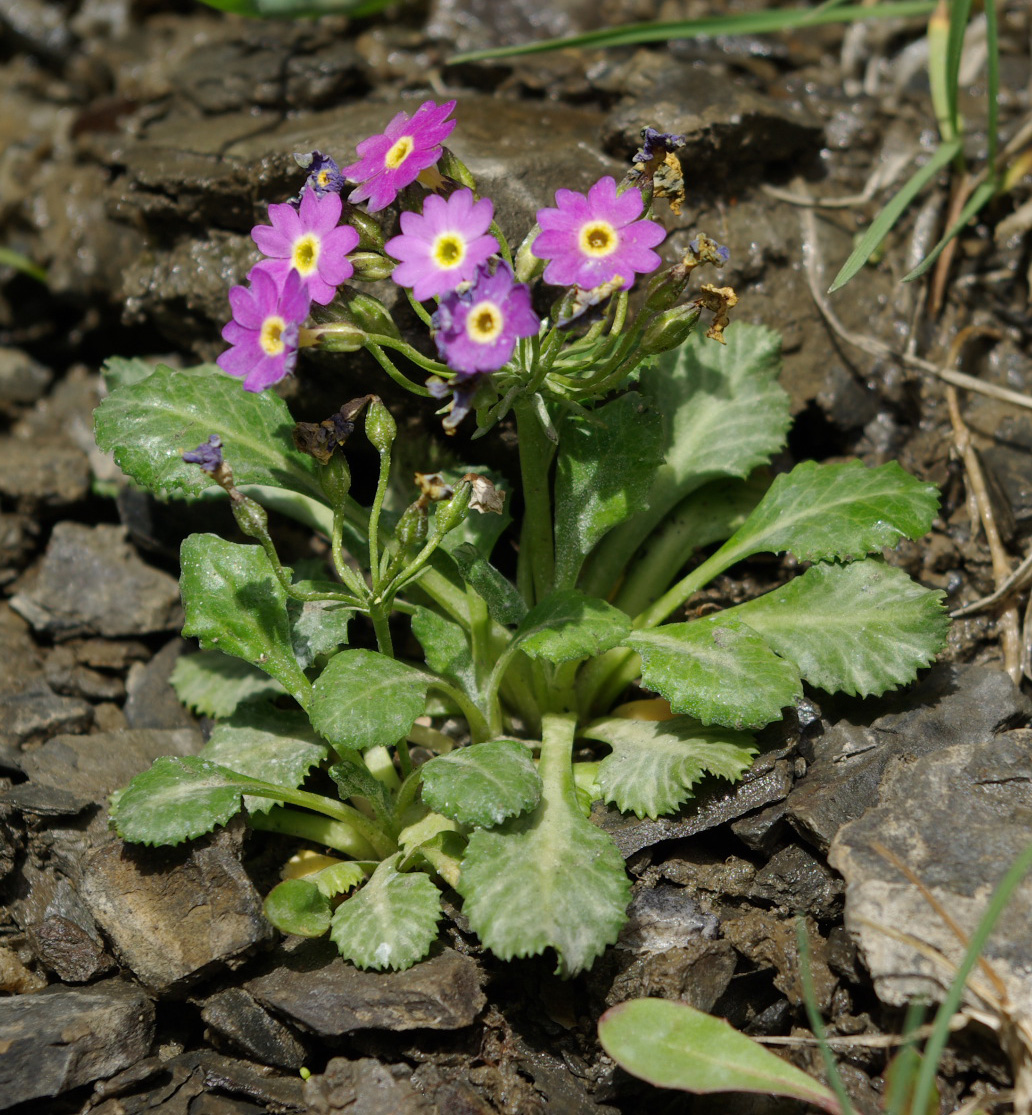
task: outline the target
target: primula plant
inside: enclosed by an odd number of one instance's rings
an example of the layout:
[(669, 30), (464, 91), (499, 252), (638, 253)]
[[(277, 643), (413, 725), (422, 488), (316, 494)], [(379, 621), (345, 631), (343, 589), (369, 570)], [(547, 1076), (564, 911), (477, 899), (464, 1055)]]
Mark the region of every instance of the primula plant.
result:
[[(265, 902), (269, 919), (288, 932), (331, 935), (343, 955), (364, 968), (404, 968), (426, 955), (437, 935), (441, 886), (455, 889), (472, 930), (501, 959), (554, 951), (563, 974), (585, 969), (620, 933), (630, 887), (616, 844), (588, 817), (593, 800), (648, 818), (686, 808), (703, 776), (739, 780), (756, 753), (752, 734), (802, 698), (803, 686), (872, 695), (909, 681), (941, 648), (946, 624), (939, 598), (881, 559), (882, 549), (926, 532), (936, 511), (936, 491), (893, 465), (803, 463), (771, 480), (764, 468), (783, 445), (790, 421), (775, 333), (727, 321), (735, 292), (709, 283), (688, 289), (696, 268), (724, 264), (728, 250), (699, 234), (675, 263), (662, 265), (656, 199), (679, 200), (678, 138), (649, 130), (623, 182), (604, 176), (584, 194), (561, 187), (513, 251), (466, 166), (444, 144), (455, 104), (426, 103), (357, 145), (357, 160), (342, 168), (319, 152), (296, 157), (309, 174), (297, 199), (273, 205), (252, 236), (265, 257), (229, 295), (228, 348), (214, 365), (181, 370), (113, 360), (96, 424), (98, 441), (134, 481), (159, 496), (227, 498), (247, 543), (196, 533), (181, 548), (185, 631), (203, 650), (181, 660), (173, 680), (182, 699), (216, 723), (198, 757), (161, 759), (112, 798), (112, 822), (125, 840), (164, 845), (195, 838), (243, 813), (249, 825), (309, 842)], [(503, 479), (471, 466), (399, 477), (396, 422), (374, 392), (346, 401), (325, 422), (296, 423), (270, 386), (293, 371), (302, 349), (370, 353), (391, 379), (437, 408), (449, 434), (464, 423), (482, 437), (504, 420), (518, 433), (519, 475)], [(682, 609), (701, 588), (745, 558), (789, 552), (806, 570), (760, 597), (712, 614)], [(265, 510), (292, 515), (328, 540), (326, 566), (283, 564)], [(380, 464), (371, 507), (353, 499), (347, 453), (360, 423)], [(360, 284), (392, 277), (408, 330)], [(705, 337), (693, 332), (702, 312), (712, 316)], [(408, 484), (407, 507), (390, 495)]]

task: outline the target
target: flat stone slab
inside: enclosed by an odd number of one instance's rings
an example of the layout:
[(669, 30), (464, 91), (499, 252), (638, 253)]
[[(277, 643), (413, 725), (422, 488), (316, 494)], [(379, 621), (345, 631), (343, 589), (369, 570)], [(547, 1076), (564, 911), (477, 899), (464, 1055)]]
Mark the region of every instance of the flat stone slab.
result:
[(487, 1001), (481, 989), (481, 972), (475, 961), (448, 948), (402, 972), (369, 972), (359, 970), (341, 958), (331, 944), (321, 941), (309, 941), (278, 951), (275, 969), (244, 984), (245, 989), (263, 1004), (320, 1035), (336, 1036), (370, 1028), (397, 1031), (416, 1029), (453, 1030), (472, 1024)]
[(0, 1111), (28, 1101), (56, 1096), (71, 1089), (116, 1074), (148, 1054), (154, 1034), (154, 1007), (141, 990), (119, 980), (111, 980), (83, 989), (54, 988), (37, 994), (0, 998)]
[(81, 896), (112, 943), (121, 961), (147, 986), (162, 993), (177, 992), (270, 939), (274, 932), (263, 916), (261, 899), (239, 861), (239, 839), (227, 830), (183, 848), (155, 848), (112, 841), (92, 851), (82, 864)]
[[(918, 995), (941, 1002), (965, 948), (913, 882), (877, 851), (880, 845), (890, 850), (915, 873), (966, 935), (971, 935), (1002, 876), (1029, 844), (1029, 819), (1032, 814), (1032, 729), (1019, 729), (987, 740), (950, 747), (888, 772), (878, 806), (841, 829), (832, 846), (829, 860), (847, 879), (845, 923), (857, 942), (881, 1000), (898, 1006)], [(1005, 984), (1015, 1018), (1026, 1026), (1032, 1023), (1032, 987), (1027, 976), (1032, 952), (1032, 880), (1027, 876), (1014, 893), (981, 954)], [(896, 935), (901, 929), (909, 937), (943, 954), (940, 962)], [(968, 1005), (985, 1010), (984, 1001), (966, 991)], [(987, 979), (976, 969), (973, 978), (988, 989)]]

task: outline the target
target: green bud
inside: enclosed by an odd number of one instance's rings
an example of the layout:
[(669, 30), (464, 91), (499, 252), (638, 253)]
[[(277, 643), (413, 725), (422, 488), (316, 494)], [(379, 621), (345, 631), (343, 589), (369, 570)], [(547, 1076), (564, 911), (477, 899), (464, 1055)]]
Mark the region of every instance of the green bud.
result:
[(517, 281), (527, 283), (539, 275), (544, 270), (545, 260), (535, 256), (531, 250), (531, 246), (541, 231), (540, 226), (536, 223), (527, 234), (517, 250), (514, 260), (514, 271)]
[(367, 335), (364, 330), (348, 322), (338, 322), (319, 327), (315, 327), (312, 331), (317, 338), (317, 345), (321, 350), (333, 352), (354, 352), (363, 348), (367, 339)]
[(393, 271), (395, 266), (394, 262), (380, 253), (369, 251), (355, 251), (348, 257), (354, 268), (354, 278), (362, 281), (375, 282), (389, 277)]
[(359, 250), (382, 251), (385, 241), (384, 234), (380, 223), (373, 217), (355, 207), (347, 207), (351, 210), (346, 214), (345, 221), (353, 226), (359, 234)]
[(646, 293), (641, 312), (646, 315), (667, 310), (674, 306), (685, 290), (693, 267), (688, 267), (682, 262), (665, 269), (653, 277), (646, 288)]
[(473, 486), (469, 481), (463, 480), (456, 486), (455, 493), (450, 500), (436, 504), (434, 529), (436, 536), (441, 537), (460, 525), (468, 515), (469, 505), (473, 490)]
[(231, 499), (231, 507), (238, 526), (245, 535), (260, 540), (269, 538), (267, 513), (257, 502), (250, 498), (237, 493), (237, 498)]
[(342, 452), (337, 452), (332, 454), (327, 462), (321, 467), (319, 476), (322, 489), (334, 507), (339, 507), (350, 490), (351, 484), (351, 475), (348, 463)]
[(378, 299), (366, 293), (348, 288), (343, 299), (346, 320), (368, 333), (371, 333), (400, 338), (400, 332), (385, 305)]
[(441, 157), (438, 161), (437, 168), (440, 173), (456, 181), (462, 185), (476, 192), (476, 182), (472, 174), (463, 162), (451, 151), (447, 147), (443, 147)]
[(428, 532), (428, 517), (427, 506), (421, 499), (412, 503), (404, 512), (398, 522), (395, 532), (395, 537), (402, 551), (415, 549), (422, 546), (426, 539)]
[(397, 426), (391, 414), (379, 398), (374, 396), (371, 400), (366, 413), (365, 430), (367, 436), (372, 445), (382, 454), (388, 452), (397, 434)]
[(645, 325), (640, 348), (646, 355), (653, 355), (673, 349), (683, 343), (692, 332), (700, 315), (700, 309), (693, 304), (683, 304), (654, 315)]

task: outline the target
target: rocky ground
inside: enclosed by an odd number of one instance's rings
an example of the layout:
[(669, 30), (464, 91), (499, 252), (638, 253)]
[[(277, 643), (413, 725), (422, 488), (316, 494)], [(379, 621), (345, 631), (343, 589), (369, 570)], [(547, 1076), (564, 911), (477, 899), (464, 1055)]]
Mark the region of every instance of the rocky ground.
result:
[[(179, 540), (211, 511), (157, 505), (128, 486), (92, 444), (91, 413), (101, 394), (100, 363), (113, 354), (189, 364), (219, 352), (227, 289), (251, 263), (250, 225), (299, 184), (291, 152), (318, 149), (349, 159), (355, 142), (425, 95), (460, 99), (452, 144), (493, 198), (502, 228), (515, 236), (560, 185), (583, 189), (603, 172), (621, 173), (644, 125), (686, 134), (687, 205), (670, 224), (671, 259), (701, 229), (729, 246), (740, 317), (780, 329), (795, 416), (789, 457), (893, 459), (942, 487), (945, 502), (932, 535), (895, 555), (924, 583), (947, 590), (953, 608), (992, 592), (995, 572), (972, 514), (941, 381), (918, 362), (955, 367), (1017, 393), (1032, 391), (1027, 176), (964, 234), (944, 285), (897, 283), (939, 234), (948, 192), (927, 191), (891, 234), (882, 259), (831, 300), (830, 322), (815, 302), (882, 198), (935, 143), (916, 20), (598, 52), (566, 52), (492, 63), (447, 65), (450, 52), (657, 15), (649, 1), (435, 0), (364, 22), (259, 23), (161, 0), (0, 0), (0, 243), (46, 269), (46, 282), (0, 265), (0, 1110), (203, 1115), (291, 1111), (385, 1113), (791, 1112), (799, 1107), (758, 1097), (699, 1099), (652, 1090), (621, 1073), (598, 1050), (593, 1027), (605, 1006), (643, 993), (685, 999), (758, 1036), (799, 1038), (787, 1055), (817, 1070), (805, 1023), (794, 922), (804, 914), (819, 1000), (859, 1111), (877, 1112), (886, 1058), (908, 997), (938, 993), (949, 972), (878, 926), (904, 930), (956, 960), (961, 948), (915, 884), (872, 847), (887, 845), (969, 930), (995, 882), (1029, 839), (1032, 707), (1002, 655), (998, 611), (958, 618), (944, 659), (908, 691), (877, 701), (822, 700), (767, 734), (765, 755), (735, 792), (705, 791), (697, 808), (653, 823), (595, 811), (616, 839), (637, 882), (631, 925), (590, 974), (564, 984), (545, 960), (502, 964), (480, 954), (457, 912), (433, 958), (401, 974), (359, 973), (323, 943), (275, 939), (259, 901), (283, 856), (274, 839), (229, 828), (186, 849), (125, 848), (107, 828), (105, 798), (158, 755), (196, 752), (204, 728), (178, 705), (166, 679), (181, 652), (175, 558)], [(942, 1064), (943, 1112), (982, 1094), (985, 1109), (1008, 1110), (1012, 1050), (1032, 1017), (1032, 884), (1018, 894), (986, 952), (1007, 1002), (968, 998), (977, 1020), (959, 1034)], [(1032, 419), (1016, 403), (971, 391), (959, 403), (984, 464), (1001, 539), (1017, 565), (1032, 521)], [(409, 413), (410, 428), (430, 422), (359, 358), (343, 368), (308, 361), (285, 387), (298, 419), (320, 419), (352, 395), (375, 389)], [(1006, 139), (1028, 119), (1032, 91), (1027, 4), (1002, 3), (1001, 129)], [(963, 102), (973, 166), (984, 153), (984, 76), (976, 33), (965, 51)], [(706, 5), (669, 1), (662, 15), (701, 14)], [(833, 208), (802, 205), (808, 198), (853, 200)]]

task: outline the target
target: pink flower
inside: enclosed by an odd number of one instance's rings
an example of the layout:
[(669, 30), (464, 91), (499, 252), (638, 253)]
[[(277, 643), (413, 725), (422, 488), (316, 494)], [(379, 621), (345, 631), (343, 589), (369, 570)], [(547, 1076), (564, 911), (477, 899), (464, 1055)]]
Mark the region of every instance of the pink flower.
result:
[(363, 140), (356, 148), (359, 159), (342, 170), (343, 176), (359, 184), (349, 195), (349, 200), (356, 204), (367, 199), (369, 213), (380, 211), (394, 200), (400, 190), (414, 181), (422, 171), (435, 164), (441, 156), (441, 145), (455, 127), (455, 121), (445, 120), (457, 104), (454, 100), (439, 106), (433, 101), (423, 102), (410, 119), (406, 112), (397, 113), (383, 133)]
[(258, 265), (249, 274), (250, 288), (240, 285), (231, 288), (228, 295), (234, 318), (222, 329), (222, 337), (233, 346), (217, 358), (216, 363), (225, 373), (244, 378), (243, 388), (257, 393), (293, 372), (296, 361), (301, 323), (307, 318), (310, 306), (310, 293), (296, 270), (288, 269), (281, 289), (272, 275)]
[(633, 284), (635, 274), (652, 272), (661, 264), (661, 257), (651, 249), (664, 239), (665, 231), (657, 222), (638, 218), (644, 206), (640, 190), (632, 188), (618, 195), (614, 178), (605, 176), (592, 186), (587, 195), (564, 189), (556, 190), (556, 207), (538, 210), (537, 219), (542, 231), (534, 240), (531, 250), (536, 257), (549, 260), (542, 277), (550, 284), (593, 289), (620, 277), (623, 290)]
[(410, 211), (402, 212), (400, 219), (402, 235), (393, 238), (385, 244), (385, 251), (402, 262), (394, 269), (392, 277), (399, 285), (412, 288), (413, 296), (420, 301), (453, 290), (462, 282), (472, 278), (476, 268), (499, 249), (495, 236), (487, 234), (493, 215), (493, 207), (489, 198), (474, 202), (471, 189), (461, 189), (446, 199), (432, 194), (426, 198), (421, 215)]
[(540, 323), (531, 306), (530, 290), (526, 285), (514, 282), (513, 271), (501, 261), (493, 272), (487, 263), (477, 267), (472, 287), (462, 293), (450, 292), (443, 297), (433, 319), (436, 343), (442, 359), (455, 371), (466, 374), (493, 371), (502, 368), (510, 359), (517, 339), (537, 335)]
[(269, 205), (268, 210), (272, 225), (257, 225), (252, 230), (252, 239), (269, 259), (256, 266), (282, 285), (288, 272), (293, 268), (307, 285), (312, 300), (322, 305), (332, 302), (337, 286), (352, 276), (353, 268), (346, 254), (358, 245), (359, 233), (348, 225), (338, 226), (342, 210), (340, 194), (328, 192), (321, 196), (314, 190), (305, 189), (298, 210), (288, 203)]

